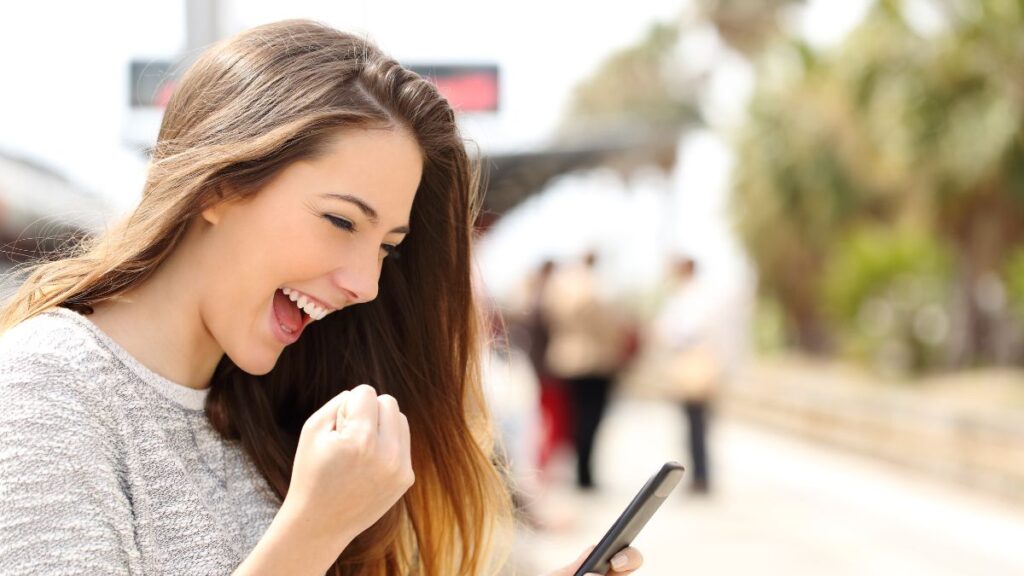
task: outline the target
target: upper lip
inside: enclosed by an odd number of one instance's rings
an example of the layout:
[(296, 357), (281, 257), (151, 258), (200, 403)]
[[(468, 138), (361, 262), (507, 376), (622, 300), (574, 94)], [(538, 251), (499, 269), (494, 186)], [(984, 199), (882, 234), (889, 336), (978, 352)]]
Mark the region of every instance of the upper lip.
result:
[(307, 299), (311, 300), (320, 307), (324, 309), (328, 312), (332, 312), (337, 310), (341, 308), (340, 306), (332, 306), (324, 302), (318, 298), (301, 290), (292, 287), (286, 286), (286, 288), (294, 292), (298, 292), (301, 296), (305, 296)]

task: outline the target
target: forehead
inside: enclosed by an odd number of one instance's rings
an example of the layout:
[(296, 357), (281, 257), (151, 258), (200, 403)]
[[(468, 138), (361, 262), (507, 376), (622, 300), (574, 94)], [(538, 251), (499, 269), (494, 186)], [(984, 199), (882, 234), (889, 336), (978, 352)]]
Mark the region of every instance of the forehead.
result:
[(385, 188), (416, 188), (422, 174), (423, 156), (418, 143), (408, 131), (403, 129), (350, 129), (337, 134), (328, 146), (325, 154), (315, 161), (325, 173), (342, 175), (347, 178), (380, 185)]
[(289, 166), (281, 175), (281, 184), (288, 188), (298, 187), (304, 192), (320, 197), (326, 194), (359, 196), (371, 204), (386, 218), (388, 213), (411, 205), (422, 175), (423, 158), (419, 145), (411, 134), (405, 129), (347, 129), (340, 132), (329, 141), (322, 154), (312, 159), (298, 161)]

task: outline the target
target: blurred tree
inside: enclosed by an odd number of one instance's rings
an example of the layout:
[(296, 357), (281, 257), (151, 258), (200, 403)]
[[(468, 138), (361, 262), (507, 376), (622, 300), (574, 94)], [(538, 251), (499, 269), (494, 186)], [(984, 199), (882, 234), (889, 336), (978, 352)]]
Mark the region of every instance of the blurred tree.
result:
[(935, 237), (920, 230), (898, 230), (891, 226), (871, 225), (852, 230), (839, 245), (825, 267), (824, 298), (829, 316), (842, 327), (843, 346), (848, 355), (871, 364), (885, 373), (902, 376), (935, 368), (941, 359), (940, 354), (950, 335), (950, 320), (947, 309), (950, 281), (950, 259), (944, 247)]
[[(606, 60), (593, 75), (577, 87), (560, 130), (561, 137), (566, 140), (579, 140), (591, 138), (596, 134), (674, 134), (686, 126), (702, 123), (696, 100), (699, 93), (699, 80), (691, 79), (682, 83), (671, 68), (675, 64), (674, 53), (682, 34), (686, 33), (680, 22), (656, 23), (639, 43), (615, 53)], [(793, 4), (797, 0), (697, 0), (694, 18), (714, 25), (722, 39), (730, 46), (748, 57), (759, 52), (764, 45), (779, 32), (775, 13), (782, 5)]]
[(749, 120), (738, 141), (733, 204), (741, 236), (758, 269), (761, 288), (782, 306), (790, 320), (792, 342), (805, 350), (822, 354), (831, 348), (829, 332), (820, 302), (821, 282), (826, 261), (844, 230), (864, 214), (876, 214), (879, 219), (891, 210), (875, 191), (860, 186), (845, 157), (856, 154), (856, 124), (849, 103), (813, 54), (798, 43), (787, 43), (772, 50), (762, 62), (762, 78), (749, 110)]
[(678, 90), (669, 80), (665, 73), (665, 67), (678, 40), (679, 28), (673, 24), (655, 24), (639, 44), (622, 50), (614, 54), (600, 66), (596, 73), (576, 88), (567, 114), (560, 129), (561, 137), (567, 140), (592, 138), (595, 134), (624, 133), (674, 132), (698, 119), (692, 93)]
[(955, 268), (954, 302), (951, 306), (954, 338), (949, 341), (948, 360), (954, 366), (999, 359), (998, 324), (1007, 320), (999, 297), (998, 272), (1003, 269), (1013, 247), (1024, 241), (1024, 33), (1024, 0), (986, 0), (936, 3), (947, 26), (933, 35), (921, 35), (905, 19), (902, 1), (883, 0), (836, 54), (820, 55), (794, 41), (770, 51), (761, 62), (762, 73), (747, 127), (740, 139), (735, 201), (739, 227), (761, 273), (763, 283), (794, 319), (796, 340), (810, 351), (827, 349), (827, 333), (821, 310), (822, 283), (827, 259), (854, 227), (865, 221), (930, 230), (950, 244)]
[(859, 117), (863, 120), (869, 149), (877, 153), (863, 156), (856, 172), (877, 177), (867, 184), (885, 188), (899, 199), (904, 217), (924, 219), (953, 246), (957, 271), (952, 306), (954, 323), (948, 361), (953, 365), (1006, 360), (998, 340), (1007, 319), (1004, 298), (991, 297), (993, 283), (1006, 282), (998, 276), (1013, 248), (1024, 240), (1024, 43), (1024, 0), (979, 0), (971, 3), (945, 2), (936, 4), (949, 26), (947, 31), (932, 38), (918, 36), (905, 17), (901, 2), (890, 0), (881, 3), (874, 16), (852, 37), (837, 74), (856, 100)]
[(1024, 247), (1020, 247), (1014, 252), (1009, 261), (1005, 273), (1008, 285), (1008, 293), (1011, 307), (1016, 314), (1024, 321)]
[(697, 4), (700, 12), (707, 20), (714, 24), (720, 36), (732, 47), (749, 58), (753, 58), (759, 55), (767, 44), (775, 39), (781, 31), (777, 19), (779, 9), (791, 4), (800, 3), (796, 0), (698, 0)]

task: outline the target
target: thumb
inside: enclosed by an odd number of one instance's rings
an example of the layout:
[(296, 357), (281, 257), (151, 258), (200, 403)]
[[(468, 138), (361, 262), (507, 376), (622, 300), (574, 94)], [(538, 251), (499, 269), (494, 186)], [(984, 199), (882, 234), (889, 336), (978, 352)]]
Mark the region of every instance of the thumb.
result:
[(318, 432), (323, 432), (330, 431), (334, 428), (338, 412), (341, 407), (346, 401), (350, 391), (345, 390), (329, 400), (321, 407), (309, 417), (308, 422), (312, 429)]
[(591, 546), (586, 549), (571, 563), (547, 575), (548, 576), (573, 576), (576, 572), (576, 571), (583, 563), (596, 546)]

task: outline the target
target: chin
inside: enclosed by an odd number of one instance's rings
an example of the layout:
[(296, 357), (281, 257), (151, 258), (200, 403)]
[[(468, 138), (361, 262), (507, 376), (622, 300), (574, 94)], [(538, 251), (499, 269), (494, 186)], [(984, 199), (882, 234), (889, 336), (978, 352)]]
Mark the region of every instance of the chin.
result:
[(229, 357), (238, 368), (249, 374), (256, 376), (261, 376), (270, 372), (275, 366), (280, 355), (280, 353), (272, 355), (268, 354), (259, 355), (250, 353), (237, 355), (228, 354)]

